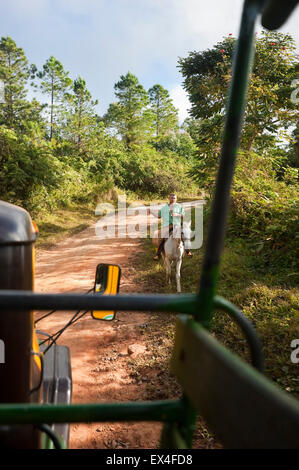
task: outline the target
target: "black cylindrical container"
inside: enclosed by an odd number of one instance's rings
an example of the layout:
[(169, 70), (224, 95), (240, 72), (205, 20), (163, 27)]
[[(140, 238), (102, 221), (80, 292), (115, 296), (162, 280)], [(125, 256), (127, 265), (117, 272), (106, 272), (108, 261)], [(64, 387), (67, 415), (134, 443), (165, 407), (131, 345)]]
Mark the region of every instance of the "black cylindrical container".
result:
[[(24, 403), (40, 400), (40, 391), (32, 393), (39, 381), (40, 370), (38, 370), (39, 360), (33, 353), (33, 312), (29, 310), (1, 310), (0, 315), (0, 339), (4, 345), (4, 363), (0, 363), (0, 403)], [(24, 209), (5, 202), (0, 201), (0, 289), (27, 290), (33, 290), (34, 280), (33, 252), (37, 234), (29, 215)], [(37, 433), (32, 426), (5, 426), (0, 428), (0, 447), (35, 447), (39, 445)]]

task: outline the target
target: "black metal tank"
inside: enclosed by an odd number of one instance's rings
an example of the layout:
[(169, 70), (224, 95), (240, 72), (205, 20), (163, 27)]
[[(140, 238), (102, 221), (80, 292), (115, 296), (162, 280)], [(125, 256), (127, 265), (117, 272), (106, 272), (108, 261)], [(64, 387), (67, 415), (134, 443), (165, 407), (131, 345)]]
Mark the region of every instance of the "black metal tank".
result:
[[(31, 391), (37, 387), (40, 380), (41, 371), (33, 354), (33, 331), (34, 325), (33, 312), (28, 310), (16, 311), (4, 310), (0, 312), (0, 339), (4, 345), (4, 363), (0, 363), (0, 403), (17, 403), (36, 402), (40, 401), (40, 390), (33, 392)], [(33, 257), (34, 243), (37, 237), (37, 232), (28, 213), (24, 209), (0, 200), (0, 289), (27, 290), (31, 291), (34, 287), (34, 272)], [(0, 447), (14, 447), (31, 448), (39, 446), (39, 433), (31, 426), (12, 426), (8, 427), (0, 427)]]

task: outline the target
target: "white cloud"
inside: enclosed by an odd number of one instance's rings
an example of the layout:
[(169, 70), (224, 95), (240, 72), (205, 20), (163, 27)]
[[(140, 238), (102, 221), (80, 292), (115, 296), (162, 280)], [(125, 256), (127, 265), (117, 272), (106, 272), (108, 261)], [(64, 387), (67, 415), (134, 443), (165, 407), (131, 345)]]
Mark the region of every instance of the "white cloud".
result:
[(46, 14), (47, 4), (46, 0), (10, 0), (10, 2), (6, 4), (7, 11), (11, 11), (16, 19), (16, 20), (20, 20), (24, 22), (28, 20), (33, 20), (31, 19), (38, 20)]
[(188, 113), (188, 109), (190, 109), (191, 105), (187, 95), (184, 89), (179, 85), (175, 85), (170, 91), (170, 96), (173, 101), (174, 106), (178, 109), (178, 111), (179, 121), (181, 125), (185, 119), (189, 116)]

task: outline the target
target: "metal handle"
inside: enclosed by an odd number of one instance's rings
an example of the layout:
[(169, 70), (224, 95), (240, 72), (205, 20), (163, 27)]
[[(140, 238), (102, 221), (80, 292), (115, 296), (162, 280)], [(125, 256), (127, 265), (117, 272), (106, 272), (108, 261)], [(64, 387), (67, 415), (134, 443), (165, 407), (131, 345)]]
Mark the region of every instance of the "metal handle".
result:
[(272, 30), (280, 28), (283, 25), (297, 5), (299, 0), (268, 0), (262, 14), (262, 20), (261, 20), (263, 27), (267, 28), (268, 30)]

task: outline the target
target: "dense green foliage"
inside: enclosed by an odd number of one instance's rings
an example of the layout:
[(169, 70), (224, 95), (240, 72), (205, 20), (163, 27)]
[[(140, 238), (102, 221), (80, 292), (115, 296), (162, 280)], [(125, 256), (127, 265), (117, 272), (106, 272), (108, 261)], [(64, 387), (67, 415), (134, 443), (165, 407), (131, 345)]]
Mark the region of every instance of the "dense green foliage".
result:
[[(24, 52), (10, 37), (0, 40), (0, 79), (4, 85), (5, 98), (0, 105), (0, 198), (23, 206), (34, 212), (49, 211), (56, 207), (70, 206), (74, 203), (92, 202), (113, 188), (141, 197), (165, 197), (171, 190), (186, 195), (195, 195), (199, 189), (209, 197), (214, 189), (216, 171), (218, 166), (226, 98), (230, 79), (233, 53), (236, 41), (230, 34), (211, 49), (203, 52), (193, 52), (179, 63), (192, 107), (190, 116), (180, 130), (177, 113), (167, 90), (155, 83), (147, 92), (131, 72), (121, 76), (115, 86), (115, 102), (111, 103), (104, 117), (97, 114), (97, 100), (93, 98), (83, 77), (72, 79), (59, 60), (52, 56), (44, 64), (41, 71), (29, 64)], [(284, 265), (293, 266), (298, 202), (296, 187), (298, 180), (298, 142), (297, 105), (291, 98), (298, 69), (298, 63), (293, 40), (288, 34), (263, 32), (256, 40), (256, 51), (248, 94), (248, 100), (232, 195), (232, 213), (229, 227), (230, 233), (251, 243), (261, 266), (275, 260)], [(28, 99), (27, 93), (30, 88), (42, 91), (46, 99), (44, 103)]]
[(149, 89), (149, 97), (151, 106), (153, 123), (155, 134), (157, 138), (161, 136), (168, 135), (170, 130), (175, 131), (178, 126), (178, 122), (177, 111), (174, 107), (170, 98), (168, 91), (164, 89), (161, 85), (158, 84)]
[[(298, 58), (294, 52), (295, 48), (293, 39), (288, 35), (276, 32), (262, 32), (261, 36), (256, 38), (256, 51), (247, 98), (241, 145), (244, 150), (253, 150), (266, 153), (275, 148), (283, 136), (288, 135), (284, 133), (297, 122), (296, 104), (291, 101), (292, 83), (298, 73)], [(192, 106), (191, 115), (200, 121), (198, 146), (201, 153), (210, 156), (219, 148), (226, 100), (231, 74), (232, 59), (236, 41), (233, 37), (229, 36), (209, 50), (201, 52), (192, 52), (187, 58), (179, 60), (180, 67), (184, 80), (184, 86), (189, 95)]]
[[(261, 266), (265, 266), (272, 262), (278, 262), (293, 269), (295, 261), (296, 234), (298, 226), (298, 129), (294, 128), (298, 120), (298, 105), (292, 99), (292, 84), (298, 73), (298, 62), (293, 39), (288, 35), (276, 32), (263, 32), (256, 40), (256, 52), (251, 75), (242, 133), (232, 194), (232, 212), (229, 230), (237, 238), (245, 238), (255, 249), (257, 263)], [(193, 117), (186, 120), (184, 126), (197, 144), (197, 154), (192, 163), (191, 175), (205, 191), (207, 195), (211, 195), (215, 185), (215, 178), (220, 156), (221, 136), (225, 113), (225, 105), (231, 73), (232, 59), (236, 40), (230, 35), (211, 49), (203, 52), (193, 52), (186, 58), (179, 61), (185, 88), (188, 92), (192, 107), (191, 113)]]
[[(215, 187), (215, 177), (219, 162), (221, 138), (235, 39), (230, 35), (210, 50), (190, 53), (188, 57), (179, 61), (185, 87), (192, 105), (191, 116), (179, 130), (177, 113), (166, 89), (156, 83), (147, 92), (132, 73), (123, 74), (114, 86), (116, 101), (109, 106), (106, 116), (99, 116), (96, 110), (97, 100), (93, 98), (84, 79), (79, 76), (73, 81), (56, 58), (50, 57), (40, 72), (34, 65), (29, 65), (23, 50), (9, 37), (0, 40), (0, 80), (4, 83), (5, 99), (0, 105), (0, 198), (26, 207), (34, 214), (49, 213), (54, 208), (94, 202), (115, 188), (133, 197), (164, 197), (173, 191), (186, 195), (195, 195), (199, 189), (209, 199)], [(232, 191), (231, 212), (222, 263), (218, 292), (236, 304), (255, 325), (264, 345), (267, 375), (291, 393), (298, 393), (297, 365), (290, 363), (290, 341), (297, 337), (298, 325), (296, 277), (296, 250), (298, 243), (298, 178), (299, 158), (297, 104), (291, 100), (294, 80), (298, 78), (298, 63), (291, 36), (276, 32), (264, 33), (256, 41), (257, 48), (249, 90), (243, 130)], [(244, 338), (228, 318), (216, 313), (213, 322), (212, 332), (231, 349), (248, 358)], [(148, 248), (136, 270), (150, 292), (164, 291), (164, 268), (152, 262), (152, 252)], [(197, 292), (204, 247), (183, 263), (182, 276), (183, 291)], [(44, 104), (26, 97), (30, 86), (42, 90), (47, 100)], [(161, 337), (172, 334), (169, 317), (163, 317), (166, 326)], [(210, 206), (207, 202), (204, 219), (204, 230), (208, 224)], [(164, 359), (161, 369), (165, 375), (167, 367)], [(158, 359), (158, 354), (153, 356), (153, 365)], [(151, 241), (144, 240), (146, 248)]]
[[(186, 131), (179, 129), (177, 114), (167, 91), (160, 85), (155, 85), (147, 92), (132, 73), (122, 76), (115, 86), (116, 102), (111, 104), (105, 116), (99, 116), (96, 108), (98, 101), (92, 97), (85, 80), (81, 77), (72, 80), (60, 61), (51, 55), (39, 72), (34, 64), (29, 65), (23, 49), (17, 46), (12, 39), (3, 37), (0, 42), (0, 79), (4, 89), (4, 98), (0, 104), (0, 198), (24, 206), (35, 215), (48, 212), (56, 207), (71, 207), (74, 203), (94, 202), (115, 187), (124, 192), (129, 192), (142, 197), (166, 197), (171, 190), (187, 194), (197, 194), (196, 184), (187, 175), (195, 150), (195, 146)], [(42, 92), (46, 102), (40, 103), (35, 99), (29, 100), (27, 96), (29, 90)]]
[(149, 102), (149, 98), (147, 92), (139, 82), (136, 76), (128, 72), (126, 76), (121, 76), (120, 81), (116, 83), (114, 87), (116, 97), (118, 101), (110, 105), (106, 115), (105, 120), (109, 127), (115, 130), (118, 136), (120, 136), (129, 149), (132, 145), (146, 142), (150, 130), (151, 122), (151, 114), (148, 108)]
[(298, 244), (299, 198), (297, 181), (288, 178), (288, 173), (284, 173), (284, 180), (277, 179), (271, 158), (266, 159), (252, 152), (239, 153), (239, 163), (237, 167), (234, 188), (232, 192), (232, 213), (230, 227), (230, 234), (239, 239), (244, 238), (251, 247), (256, 257), (256, 264), (263, 267), (267, 267), (271, 264), (280, 267), (289, 267), (290, 273), (294, 273), (298, 262), (296, 255)]
[(1, 104), (0, 121), (0, 125), (5, 125), (11, 128), (24, 131), (26, 125), (26, 121), (32, 119), (39, 121), (39, 114), (42, 108), (34, 99), (30, 104), (26, 99), (26, 94), (25, 85), (34, 73), (35, 69), (29, 67), (28, 62), (23, 50), (17, 46), (11, 38), (1, 38), (0, 47), (0, 78), (4, 87), (5, 99)]
[[(173, 191), (182, 194), (187, 194), (190, 190), (190, 180), (186, 178), (186, 158), (167, 149), (162, 152), (158, 152), (149, 145), (143, 147), (142, 153), (138, 147), (130, 151), (130, 157), (128, 160), (126, 152), (120, 152), (117, 156), (117, 158), (111, 159), (110, 165), (114, 165), (113, 169), (114, 179), (118, 187), (124, 190), (129, 190), (142, 197), (151, 196), (166, 197)], [(193, 182), (194, 192), (195, 186)]]
[(40, 86), (41, 91), (49, 97), (50, 103), (45, 106), (49, 108), (50, 120), (49, 138), (51, 139), (54, 134), (59, 135), (59, 124), (62, 112), (61, 107), (64, 107), (65, 97), (72, 84), (72, 80), (68, 77), (69, 73), (64, 71), (63, 66), (55, 57), (51, 56), (43, 66), (43, 70), (41, 72), (37, 72), (37, 77), (41, 79)]

